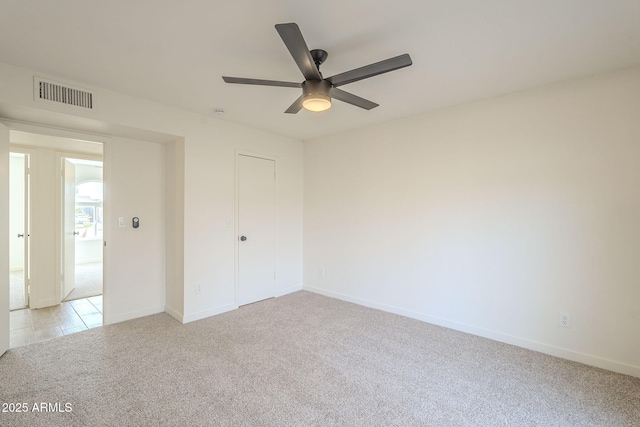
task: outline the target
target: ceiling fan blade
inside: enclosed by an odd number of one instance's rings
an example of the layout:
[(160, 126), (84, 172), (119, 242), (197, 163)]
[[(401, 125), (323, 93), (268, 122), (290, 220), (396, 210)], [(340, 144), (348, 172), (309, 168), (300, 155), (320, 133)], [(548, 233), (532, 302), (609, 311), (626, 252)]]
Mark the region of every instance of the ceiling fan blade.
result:
[(317, 68), (299, 28), (297, 24), (293, 23), (287, 23), (285, 24), (277, 24), (275, 27), (291, 54), (306, 80), (321, 80), (322, 78)]
[(333, 98), (353, 105), (367, 110), (370, 110), (380, 105), (373, 102), (357, 96), (350, 93), (334, 87), (331, 92)]
[(302, 83), (287, 82), (268, 80), (254, 79), (246, 78), (232, 77), (222, 76), (223, 80), (227, 83), (243, 84), (256, 85), (270, 86), (285, 87), (300, 88)]
[(385, 60), (365, 66), (349, 71), (335, 75), (326, 79), (332, 83), (334, 87), (343, 85), (395, 70), (412, 65), (412, 61), (408, 53)]
[(290, 114), (294, 114), (298, 113), (303, 106), (303, 97), (302, 95), (284, 112)]

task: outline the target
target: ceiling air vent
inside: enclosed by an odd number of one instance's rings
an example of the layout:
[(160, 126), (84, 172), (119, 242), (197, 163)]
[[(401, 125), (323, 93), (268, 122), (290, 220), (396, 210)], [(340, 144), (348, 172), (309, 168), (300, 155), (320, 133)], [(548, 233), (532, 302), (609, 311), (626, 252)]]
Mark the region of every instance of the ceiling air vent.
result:
[(35, 76), (34, 81), (34, 93), (36, 101), (51, 102), (91, 110), (94, 108), (94, 104), (93, 93), (81, 89), (73, 88), (51, 81), (46, 80)]

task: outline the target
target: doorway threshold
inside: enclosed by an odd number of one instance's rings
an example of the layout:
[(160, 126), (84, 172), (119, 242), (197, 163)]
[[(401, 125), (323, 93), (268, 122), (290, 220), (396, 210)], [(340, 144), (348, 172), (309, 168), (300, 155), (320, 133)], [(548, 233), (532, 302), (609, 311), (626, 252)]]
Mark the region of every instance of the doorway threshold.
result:
[(98, 327), (103, 325), (103, 312), (102, 295), (65, 302), (56, 306), (39, 309), (26, 309), (11, 311), (10, 316), (10, 348), (22, 346), (55, 338)]

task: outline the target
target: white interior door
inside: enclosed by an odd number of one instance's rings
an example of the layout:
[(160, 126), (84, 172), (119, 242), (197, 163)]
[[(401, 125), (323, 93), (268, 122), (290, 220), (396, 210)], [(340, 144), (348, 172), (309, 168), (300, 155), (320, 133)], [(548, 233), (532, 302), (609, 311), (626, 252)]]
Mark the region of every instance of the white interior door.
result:
[(238, 155), (238, 229), (239, 233), (238, 250), (238, 304), (243, 305), (276, 296), (275, 284), (276, 239), (275, 232), (275, 161), (254, 157)]
[(62, 290), (61, 299), (64, 299), (71, 293), (75, 286), (75, 238), (76, 234), (75, 225), (75, 191), (76, 187), (75, 178), (75, 165), (66, 159), (63, 159), (63, 213), (63, 241)]
[(9, 297), (9, 192), (9, 129), (0, 123), (0, 355), (4, 354), (9, 348), (10, 344), (10, 320)]
[(9, 201), (10, 253), (9, 257), (10, 269), (10, 310), (22, 309), (28, 306), (28, 286), (29, 234), (28, 197), (29, 184), (29, 158), (27, 154), (11, 151), (9, 169), (10, 174), (9, 181)]

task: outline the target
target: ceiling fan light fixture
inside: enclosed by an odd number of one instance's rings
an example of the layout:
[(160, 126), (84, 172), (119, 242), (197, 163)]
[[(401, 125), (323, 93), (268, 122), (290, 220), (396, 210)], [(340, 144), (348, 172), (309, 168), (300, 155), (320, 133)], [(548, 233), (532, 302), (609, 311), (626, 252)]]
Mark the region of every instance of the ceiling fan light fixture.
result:
[(319, 112), (327, 110), (331, 107), (331, 85), (328, 81), (322, 80), (308, 80), (302, 83), (303, 97), (302, 105), (306, 109), (313, 112)]
[(308, 110), (314, 112), (319, 112), (327, 110), (331, 107), (331, 100), (328, 96), (321, 94), (311, 94), (304, 97), (303, 102), (303, 107)]

